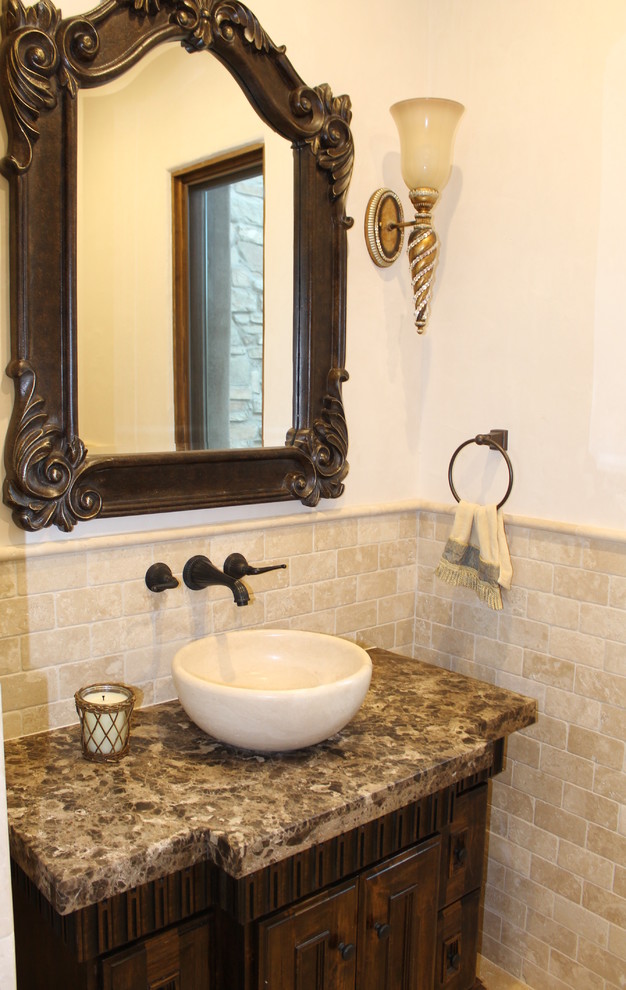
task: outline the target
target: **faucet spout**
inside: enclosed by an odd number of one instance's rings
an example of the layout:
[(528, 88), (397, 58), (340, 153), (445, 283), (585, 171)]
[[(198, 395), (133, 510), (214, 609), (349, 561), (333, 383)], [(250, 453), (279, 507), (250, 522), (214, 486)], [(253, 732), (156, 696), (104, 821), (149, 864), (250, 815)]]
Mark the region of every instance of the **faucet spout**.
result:
[(206, 556), (197, 555), (190, 558), (185, 565), (183, 571), (183, 580), (186, 586), (192, 590), (200, 590), (210, 586), (224, 586), (230, 589), (237, 607), (249, 604), (249, 592), (243, 583), (219, 570)]

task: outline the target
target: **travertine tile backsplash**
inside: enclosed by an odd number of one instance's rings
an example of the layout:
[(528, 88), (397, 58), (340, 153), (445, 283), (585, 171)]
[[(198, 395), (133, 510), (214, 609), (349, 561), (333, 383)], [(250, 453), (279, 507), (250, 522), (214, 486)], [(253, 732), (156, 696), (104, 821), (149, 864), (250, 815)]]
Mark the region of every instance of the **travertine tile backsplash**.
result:
[[(0, 563), (0, 671), (7, 738), (77, 721), (72, 697), (77, 687), (105, 678), (133, 684), (146, 704), (174, 697), (169, 671), (172, 655), (186, 640), (229, 628), (270, 625), (320, 630), (417, 656), (538, 698), (538, 724), (510, 739), (507, 770), (493, 784), (482, 954), (539, 990), (612, 990), (626, 986), (626, 779), (624, 753), (626, 729), (626, 541), (513, 522), (506, 524), (515, 573), (501, 613), (490, 611), (465, 589), (454, 589), (436, 580), (433, 574), (452, 520), (448, 513), (380, 508), (359, 516), (313, 515), (177, 536), (176, 531), (129, 546), (60, 547)], [(148, 591), (143, 578), (150, 563), (164, 559), (179, 578), (188, 556), (204, 552), (218, 565), (235, 549), (254, 562), (286, 562), (289, 568), (247, 580), (254, 594), (250, 606), (237, 609), (225, 588), (193, 592), (183, 587), (157, 595)]]
[(493, 782), (482, 954), (538, 990), (610, 990), (626, 986), (626, 675), (626, 542), (508, 524), (506, 528), (514, 566), (513, 587), (500, 614), (479, 607), (470, 592), (440, 584), (432, 574), (451, 524), (446, 514), (420, 513), (418, 533), (418, 596), (416, 610), (416, 655), (537, 698), (539, 723), (509, 739), (507, 770)]
[[(416, 587), (417, 517), (414, 512), (296, 525), (286, 525), (176, 539), (105, 549), (73, 550), (67, 543), (60, 552), (0, 562), (0, 671), (4, 700), (5, 737), (9, 738), (75, 722), (73, 695), (79, 687), (102, 679), (121, 680), (137, 688), (143, 705), (176, 697), (170, 677), (171, 658), (186, 640), (231, 628), (269, 625), (311, 629), (340, 635), (370, 646), (377, 645), (412, 653)], [(221, 587), (193, 593), (182, 584), (183, 565), (192, 554), (204, 553), (220, 566), (228, 554), (237, 550), (253, 562), (287, 562), (287, 568), (247, 579), (252, 601), (245, 607), (237, 608), (229, 591)], [(177, 589), (155, 595), (145, 585), (145, 570), (156, 560), (165, 560), (182, 583)]]

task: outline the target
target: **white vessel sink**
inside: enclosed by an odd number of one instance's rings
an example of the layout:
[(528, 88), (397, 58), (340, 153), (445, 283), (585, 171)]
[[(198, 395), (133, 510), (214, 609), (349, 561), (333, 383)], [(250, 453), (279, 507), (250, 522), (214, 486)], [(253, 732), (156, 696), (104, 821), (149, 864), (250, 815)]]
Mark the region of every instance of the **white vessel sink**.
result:
[(266, 752), (293, 750), (323, 741), (344, 727), (358, 711), (366, 695), (371, 679), (371, 661), (365, 650), (355, 644), (332, 636), (301, 631), (262, 629), (227, 632), (191, 642), (178, 651), (172, 663), (173, 679), (180, 702), (191, 720), (204, 731), (222, 741), (239, 747)]

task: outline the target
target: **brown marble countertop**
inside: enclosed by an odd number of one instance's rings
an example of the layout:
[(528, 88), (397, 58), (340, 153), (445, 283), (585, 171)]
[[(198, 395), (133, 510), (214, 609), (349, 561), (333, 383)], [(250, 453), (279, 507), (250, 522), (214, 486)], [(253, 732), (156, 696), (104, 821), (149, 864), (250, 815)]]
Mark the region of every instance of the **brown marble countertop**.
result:
[(205, 860), (213, 861), (233, 877), (241, 877), (423, 797), (489, 765), (494, 741), (536, 721), (536, 701), (483, 682), (382, 650), (372, 650), (373, 682), (362, 708), (350, 724), (326, 742), (295, 753), (263, 756), (220, 744), (192, 724), (176, 701), (137, 711), (133, 717), (130, 752), (119, 764), (97, 764), (81, 758), (79, 725), (7, 742), (5, 755), (11, 855), (61, 915)]

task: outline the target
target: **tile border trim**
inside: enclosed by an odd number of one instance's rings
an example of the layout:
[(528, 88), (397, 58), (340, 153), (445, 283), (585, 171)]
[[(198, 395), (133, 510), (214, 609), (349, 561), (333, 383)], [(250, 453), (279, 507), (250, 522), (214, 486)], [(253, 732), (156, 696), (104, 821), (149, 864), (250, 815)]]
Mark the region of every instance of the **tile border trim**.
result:
[[(63, 542), (54, 541), (32, 545), (0, 547), (0, 562), (97, 550), (119, 549), (137, 546), (215, 537), (233, 533), (302, 526), (376, 516), (417, 512), (453, 515), (455, 506), (450, 504), (420, 499), (406, 501), (350, 506), (339, 509), (313, 511), (305, 514), (263, 517), (224, 522), (208, 523), (195, 526), (166, 528), (152, 531), (112, 534), (74, 539)], [(582, 538), (626, 544), (626, 530), (600, 527), (505, 513), (505, 523), (513, 526), (545, 531)]]

